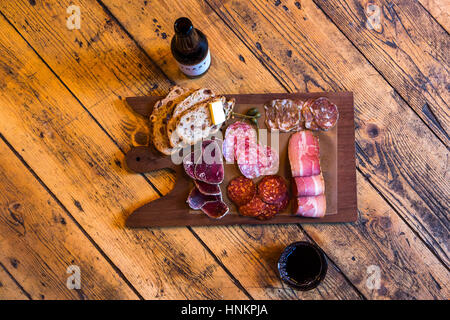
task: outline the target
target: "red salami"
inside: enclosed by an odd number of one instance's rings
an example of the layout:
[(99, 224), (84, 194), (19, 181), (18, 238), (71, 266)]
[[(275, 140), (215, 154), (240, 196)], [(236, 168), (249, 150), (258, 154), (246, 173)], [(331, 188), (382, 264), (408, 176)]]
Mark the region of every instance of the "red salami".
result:
[(239, 211), (241, 215), (246, 216), (252, 217), (256, 217), (262, 213), (265, 209), (267, 204), (262, 201), (256, 194), (251, 201), (244, 205), (239, 207)]
[(231, 180), (227, 188), (227, 193), (230, 200), (234, 202), (237, 206), (241, 206), (250, 202), (253, 198), (256, 192), (256, 187), (253, 181), (243, 176), (239, 176)]
[(322, 97), (317, 99), (311, 104), (310, 109), (314, 118), (316, 124), (323, 130), (328, 130), (332, 128), (336, 124), (339, 117), (339, 113), (336, 105), (324, 97)]
[(284, 179), (280, 176), (270, 175), (272, 176), (266, 176), (262, 179), (258, 185), (258, 194), (264, 202), (271, 204), (276, 204), (281, 202), (285, 197), (287, 193), (287, 185)]
[(266, 204), (265, 208), (257, 217), (257, 219), (262, 220), (268, 220), (274, 217), (280, 211), (277, 205), (273, 204)]

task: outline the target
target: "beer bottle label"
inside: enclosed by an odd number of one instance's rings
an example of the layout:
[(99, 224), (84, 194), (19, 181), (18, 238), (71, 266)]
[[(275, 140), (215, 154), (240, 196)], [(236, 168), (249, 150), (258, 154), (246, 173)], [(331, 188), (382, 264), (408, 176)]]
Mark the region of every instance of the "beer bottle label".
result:
[(210, 53), (209, 48), (207, 54), (205, 57), (202, 61), (197, 64), (193, 65), (185, 65), (178, 62), (179, 67), (182, 72), (188, 76), (198, 76), (202, 74), (207, 71), (210, 65), (211, 61)]

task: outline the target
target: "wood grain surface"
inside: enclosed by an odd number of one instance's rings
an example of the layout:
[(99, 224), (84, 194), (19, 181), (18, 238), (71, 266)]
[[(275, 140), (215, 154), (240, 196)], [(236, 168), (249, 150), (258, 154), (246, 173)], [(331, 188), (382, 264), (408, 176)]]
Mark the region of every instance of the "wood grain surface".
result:
[[(80, 30), (68, 30), (66, 26), (68, 0), (31, 1), (21, 0), (0, 2), (0, 176), (0, 218), (3, 230), (0, 236), (0, 259), (0, 299), (110, 299), (449, 299), (448, 203), (450, 188), (448, 178), (448, 9), (448, 0), (375, 1), (382, 10), (381, 29), (366, 29), (368, 1), (274, 1), (183, 1), (79, 0), (82, 20)], [(168, 192), (173, 186), (173, 175), (165, 170), (139, 176), (126, 171), (124, 156), (131, 146), (146, 146), (149, 142), (147, 121), (127, 107), (123, 100), (127, 96), (164, 95), (174, 83), (195, 87), (205, 86), (222, 93), (354, 91), (358, 206), (359, 221), (353, 224), (325, 225), (287, 225), (130, 229), (124, 228), (125, 218), (137, 207)], [(328, 275), (320, 287), (308, 292), (298, 292), (286, 287), (279, 281), (275, 263), (284, 246), (299, 240), (313, 241), (324, 250), (329, 261)], [(213, 64), (205, 76), (192, 81), (179, 72), (169, 50), (174, 19), (187, 15), (209, 38)], [(65, 287), (65, 269), (72, 260), (80, 264), (86, 275), (82, 292), (72, 292)], [(382, 284), (376, 290), (367, 285), (370, 265), (380, 266)], [(27, 232), (23, 237), (17, 231), (21, 230), (22, 216)]]

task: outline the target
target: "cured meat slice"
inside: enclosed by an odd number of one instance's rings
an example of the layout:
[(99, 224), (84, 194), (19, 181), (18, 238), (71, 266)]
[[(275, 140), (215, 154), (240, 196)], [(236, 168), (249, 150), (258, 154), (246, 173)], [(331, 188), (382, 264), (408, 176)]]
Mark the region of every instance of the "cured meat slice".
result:
[(239, 211), (241, 215), (246, 216), (252, 217), (256, 217), (264, 211), (267, 205), (267, 204), (262, 201), (259, 197), (255, 195), (251, 201), (244, 205), (239, 207)]
[(257, 141), (257, 135), (255, 129), (250, 125), (244, 122), (236, 121), (227, 128), (225, 132), (225, 138), (224, 142), (222, 146), (223, 155), (227, 163), (233, 163), (235, 158), (235, 151), (237, 144), (241, 141), (248, 141), (252, 143)]
[(222, 158), (219, 146), (217, 142), (213, 140), (209, 140), (202, 143), (203, 150), (201, 160), (195, 164), (194, 173), (194, 179), (211, 184), (219, 184), (223, 181), (224, 177), (224, 169), (223, 165)]
[(322, 97), (317, 99), (310, 105), (310, 109), (314, 118), (314, 120), (318, 127), (323, 130), (328, 130), (332, 128), (336, 124), (339, 117), (339, 114), (337, 106), (325, 97)]
[(282, 132), (299, 131), (302, 125), (302, 121), (301, 108), (303, 104), (303, 101), (297, 100), (296, 101), (289, 99), (275, 99), (264, 105), (265, 111), (265, 122), (268, 128), (272, 130), (279, 130)]
[(320, 163), (319, 159), (320, 155), (319, 144), (318, 138), (313, 135), (311, 131), (301, 131), (292, 135), (289, 141), (288, 153), (293, 177), (318, 175), (320, 172)]
[(194, 183), (196, 187), (202, 194), (207, 195), (219, 195), (221, 194), (221, 190), (218, 184), (210, 184), (202, 181), (196, 180), (194, 180)]
[(303, 196), (316, 196), (324, 193), (325, 189), (325, 185), (324, 180), (322, 174), (305, 177), (294, 177), (292, 183), (292, 194), (294, 197)]
[(252, 179), (259, 177), (261, 174), (261, 166), (258, 161), (258, 144), (253, 141), (245, 140), (243, 141), (239, 141), (235, 151), (236, 153), (236, 157), (239, 168), (242, 174), (246, 177)]
[(194, 175), (195, 167), (196, 163), (200, 160), (201, 156), (201, 152), (199, 151), (194, 151), (189, 154), (183, 159), (183, 166), (186, 173), (189, 176), (193, 179), (195, 179), (195, 173)]
[(310, 107), (313, 103), (313, 99), (308, 99), (303, 105), (301, 111), (301, 112), (303, 119), (305, 128), (311, 130), (318, 130), (319, 126), (316, 124), (315, 119)]
[(264, 209), (256, 218), (260, 220), (268, 220), (274, 217), (280, 211), (278, 206), (275, 204), (266, 204), (265, 208)]
[(317, 196), (298, 197), (294, 199), (293, 206), (293, 212), (297, 215), (299, 215), (304, 217), (319, 218), (324, 216), (326, 212), (326, 199), (324, 194)]
[(190, 208), (194, 210), (198, 210), (202, 208), (207, 202), (222, 200), (221, 195), (208, 195), (202, 194), (195, 186), (191, 191), (186, 202), (187, 202)]
[(239, 176), (231, 180), (227, 188), (227, 194), (229, 199), (234, 202), (237, 206), (241, 206), (251, 201), (256, 193), (256, 186), (252, 180), (247, 178), (244, 176)]
[(290, 201), (290, 197), (288, 191), (285, 195), (285, 197), (279, 203), (275, 204), (278, 208), (279, 212), (283, 211), (284, 210), (288, 207)]
[(279, 169), (279, 157), (278, 153), (274, 149), (269, 146), (258, 145), (258, 162), (260, 166), (260, 171), (261, 175), (273, 175), (277, 173)]
[(259, 182), (258, 187), (258, 194), (261, 199), (265, 202), (271, 204), (276, 204), (281, 202), (285, 197), (288, 189), (285, 180), (281, 176), (272, 175), (266, 176)]
[(229, 212), (229, 208), (223, 201), (219, 200), (218, 201), (206, 202), (201, 208), (202, 211), (211, 218), (218, 219), (222, 218), (224, 216)]

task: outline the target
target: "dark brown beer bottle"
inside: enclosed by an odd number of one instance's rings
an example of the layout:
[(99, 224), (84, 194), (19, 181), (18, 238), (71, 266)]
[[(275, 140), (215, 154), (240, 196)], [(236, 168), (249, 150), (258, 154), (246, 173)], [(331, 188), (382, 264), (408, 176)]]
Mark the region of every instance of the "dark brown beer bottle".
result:
[(171, 50), (174, 57), (178, 63), (180, 70), (187, 76), (193, 78), (198, 77), (206, 73), (210, 66), (211, 60), (207, 38), (200, 30), (194, 28), (191, 21), (185, 17), (181, 17), (175, 21), (174, 28), (175, 34), (171, 41)]

